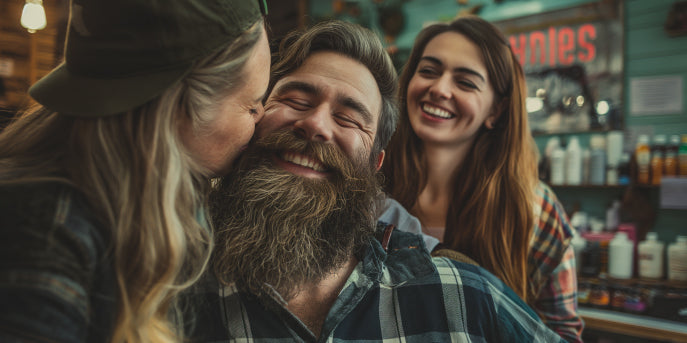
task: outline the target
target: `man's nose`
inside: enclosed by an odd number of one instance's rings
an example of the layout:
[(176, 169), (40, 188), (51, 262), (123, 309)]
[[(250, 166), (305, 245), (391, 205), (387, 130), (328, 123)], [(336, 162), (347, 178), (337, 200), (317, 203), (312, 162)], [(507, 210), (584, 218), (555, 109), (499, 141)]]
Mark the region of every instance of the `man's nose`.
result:
[(294, 124), (297, 133), (306, 139), (314, 141), (326, 142), (333, 138), (332, 121), (330, 110), (325, 107), (323, 108), (315, 108), (314, 110), (310, 111), (303, 117), (297, 120)]

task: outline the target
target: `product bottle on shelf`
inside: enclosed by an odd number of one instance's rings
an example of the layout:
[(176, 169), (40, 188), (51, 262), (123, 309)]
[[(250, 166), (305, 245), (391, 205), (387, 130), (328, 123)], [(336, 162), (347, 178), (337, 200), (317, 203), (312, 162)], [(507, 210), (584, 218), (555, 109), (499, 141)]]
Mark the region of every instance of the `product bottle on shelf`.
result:
[(641, 134), (638, 139), (635, 150), (635, 155), (637, 166), (637, 183), (646, 185), (650, 184), (650, 171), (651, 153), (649, 145), (649, 137), (645, 134)]
[(681, 143), (679, 147), (678, 153), (679, 169), (679, 175), (683, 176), (687, 176), (687, 134), (682, 134), (681, 139)]
[(577, 136), (571, 136), (565, 151), (565, 165), (566, 185), (580, 185), (582, 180), (582, 152)]
[(590, 148), (589, 177), (589, 183), (593, 185), (605, 185), (606, 169), (606, 143), (604, 135), (592, 135), (590, 139)]
[(587, 241), (575, 230), (573, 234), (573, 238), (571, 239), (571, 243), (573, 247), (575, 255), (575, 260), (577, 273), (580, 273), (583, 262), (583, 252), (586, 247)]
[(609, 244), (608, 252), (609, 256), (608, 267), (608, 272), (610, 277), (621, 279), (628, 279), (632, 277), (633, 265), (633, 259), (634, 245), (628, 238), (626, 232), (618, 232)]
[(582, 150), (582, 173), (581, 184), (589, 184), (590, 176), (590, 167), (591, 153), (590, 149), (586, 148)]
[(663, 167), (664, 155), (666, 140), (666, 136), (660, 134), (654, 136), (653, 144), (651, 148), (651, 159), (650, 163), (651, 167), (651, 185), (660, 185), (663, 172)]
[(642, 278), (649, 278), (658, 279), (663, 277), (663, 273), (664, 243), (658, 240), (657, 232), (650, 232), (646, 234), (646, 239), (638, 244), (639, 276)]
[(623, 131), (612, 131), (607, 133), (606, 138), (606, 184), (611, 185), (619, 185), (619, 166), (621, 157), (623, 153)]
[(678, 163), (677, 158), (680, 142), (680, 135), (671, 135), (669, 142), (666, 147), (663, 166), (664, 165), (663, 175), (668, 176), (676, 176), (678, 171)]
[(565, 152), (560, 145), (555, 145), (551, 152), (550, 163), (550, 181), (552, 185), (561, 185), (565, 184)]
[(625, 151), (621, 156), (618, 167), (618, 185), (629, 185), (631, 178), (631, 155)]
[(616, 231), (620, 223), (620, 214), (621, 202), (618, 200), (614, 200), (606, 210), (606, 222), (605, 224), (606, 230), (611, 232)]
[(552, 152), (556, 148), (560, 146), (560, 140), (558, 136), (553, 136), (548, 139), (543, 155), (541, 157), (538, 168), (539, 176), (540, 180), (549, 183), (551, 179), (550, 175), (551, 157)]
[(671, 244), (668, 248), (668, 277), (670, 280), (683, 281), (687, 281), (687, 236), (677, 236), (676, 242)]

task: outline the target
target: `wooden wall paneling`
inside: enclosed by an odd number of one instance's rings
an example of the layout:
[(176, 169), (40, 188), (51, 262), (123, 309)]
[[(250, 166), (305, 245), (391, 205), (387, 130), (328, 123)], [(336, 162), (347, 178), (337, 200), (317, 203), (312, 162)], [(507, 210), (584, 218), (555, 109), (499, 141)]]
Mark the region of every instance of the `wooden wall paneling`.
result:
[(19, 24), (25, 0), (3, 0), (0, 4), (0, 59), (11, 60), (13, 67), (12, 74), (1, 77), (4, 85), (4, 94), (0, 95), (0, 109), (7, 109), (15, 111), (30, 104), (31, 100), (27, 93), (28, 87), (51, 70), (58, 64), (57, 46), (64, 44), (57, 41), (58, 31), (64, 30), (66, 16), (63, 4), (68, 0), (44, 0), (44, 6), (46, 13), (47, 27), (34, 33), (30, 33)]

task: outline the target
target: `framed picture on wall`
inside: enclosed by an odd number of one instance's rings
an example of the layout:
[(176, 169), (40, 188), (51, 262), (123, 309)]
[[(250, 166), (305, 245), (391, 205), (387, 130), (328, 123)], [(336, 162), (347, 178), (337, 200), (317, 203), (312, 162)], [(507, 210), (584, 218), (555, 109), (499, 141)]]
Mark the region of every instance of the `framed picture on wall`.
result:
[(606, 0), (558, 10), (494, 22), (506, 35), (512, 50), (518, 58), (525, 71), (528, 91), (526, 104), (533, 134), (544, 134), (611, 130), (623, 128), (622, 104), (623, 100), (623, 29), (622, 0)]

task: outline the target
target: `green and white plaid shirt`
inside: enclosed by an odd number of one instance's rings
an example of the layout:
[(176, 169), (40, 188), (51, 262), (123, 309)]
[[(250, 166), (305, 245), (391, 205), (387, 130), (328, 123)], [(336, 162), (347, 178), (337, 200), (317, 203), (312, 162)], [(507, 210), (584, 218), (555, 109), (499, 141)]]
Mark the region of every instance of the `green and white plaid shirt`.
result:
[[(192, 342), (250, 342), (261, 343), (284, 342), (491, 342), (563, 342), (561, 338), (543, 324), (532, 310), (510, 289), (485, 269), (443, 258), (432, 258), (425, 248), (421, 236), (396, 230), (392, 233), (388, 251), (384, 250), (378, 240), (372, 239), (361, 260), (351, 275), (325, 320), (321, 335), (317, 337), (296, 317), (281, 306), (268, 306), (280, 310), (270, 311), (251, 295), (237, 290), (235, 286), (220, 287), (215, 280), (210, 280), (192, 296), (193, 305), (188, 317), (195, 319), (187, 324)], [(276, 293), (273, 305), (282, 303)]]

